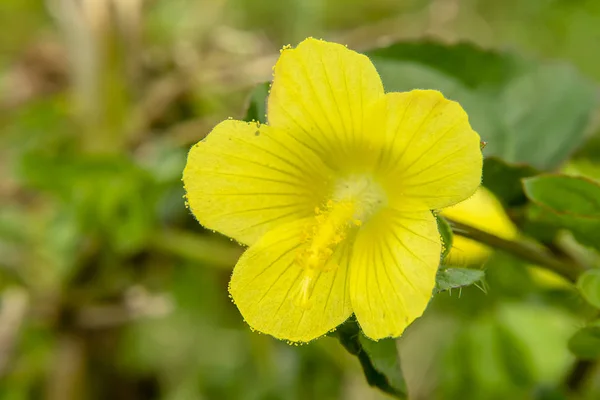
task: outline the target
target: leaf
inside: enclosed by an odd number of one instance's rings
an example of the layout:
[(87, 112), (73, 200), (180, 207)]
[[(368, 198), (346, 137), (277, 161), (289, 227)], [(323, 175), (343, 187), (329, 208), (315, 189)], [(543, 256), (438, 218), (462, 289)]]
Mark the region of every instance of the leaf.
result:
[(596, 218), (600, 219), (600, 185), (588, 179), (579, 177), (574, 177), (563, 175), (546, 175), (524, 180), (524, 188), (527, 195), (531, 200), (557, 213), (589, 218)]
[(397, 351), (395, 339), (385, 339), (375, 342), (368, 339), (361, 334), (359, 326), (354, 317), (352, 317), (336, 329), (335, 334), (342, 345), (349, 353), (357, 357), (361, 365), (366, 379), (370, 386), (375, 387), (392, 396), (399, 399), (407, 399), (407, 387), (403, 376)]
[(577, 282), (577, 286), (583, 297), (592, 305), (597, 308), (600, 308), (600, 270), (596, 269), (597, 270), (589, 270), (585, 272), (579, 277)]
[(569, 341), (568, 346), (570, 351), (579, 358), (584, 359), (595, 359), (600, 357), (600, 321), (595, 321), (595, 322), (575, 333)]
[(485, 272), (481, 270), (462, 268), (445, 268), (438, 271), (436, 278), (436, 291), (440, 292), (453, 289), (471, 285), (480, 281), (485, 277)]
[(402, 372), (396, 344), (396, 339), (390, 338), (380, 340), (376, 342), (369, 339), (363, 335), (359, 335), (359, 340), (364, 350), (369, 356), (374, 367), (384, 375), (386, 376), (390, 385), (395, 388), (404, 393), (408, 392)]
[(514, 142), (510, 153), (504, 155), (508, 161), (523, 161), (541, 169), (552, 169), (556, 167), (573, 152), (583, 140), (591, 115), (597, 105), (596, 88), (579, 74), (573, 67), (562, 65), (543, 65), (512, 81), (505, 89), (501, 98), (501, 112), (508, 127)]
[(600, 185), (585, 178), (562, 175), (544, 175), (523, 180), (524, 189), (527, 196), (535, 205), (531, 207), (528, 217), (535, 222), (544, 222), (560, 228), (571, 230), (575, 237), (583, 244), (600, 249), (600, 207)]
[(483, 173), (483, 185), (496, 195), (501, 202), (507, 207), (513, 207), (522, 205), (527, 202), (527, 198), (524, 192), (521, 179), (533, 176), (539, 173), (535, 168), (525, 164), (510, 164), (497, 157), (488, 157), (484, 160)]
[(393, 59), (399, 61), (411, 61), (430, 66), (440, 72), (462, 82), (469, 87), (500, 85), (509, 80), (516, 72), (522, 68), (522, 61), (512, 55), (484, 49), (476, 45), (467, 42), (450, 45), (439, 43), (429, 40), (396, 43), (383, 48), (375, 49), (366, 53), (377, 64), (378, 59)]
[(251, 122), (253, 121), (257, 121), (261, 123), (266, 123), (266, 104), (270, 86), (270, 83), (263, 83), (256, 86), (250, 93), (247, 101), (245, 121)]
[(436, 219), (438, 228), (442, 241), (442, 248), (443, 250), (441, 255), (440, 262), (444, 262), (443, 261), (451, 250), (453, 243), (453, 233), (451, 228), (449, 224), (446, 219), (439, 215), (436, 215)]

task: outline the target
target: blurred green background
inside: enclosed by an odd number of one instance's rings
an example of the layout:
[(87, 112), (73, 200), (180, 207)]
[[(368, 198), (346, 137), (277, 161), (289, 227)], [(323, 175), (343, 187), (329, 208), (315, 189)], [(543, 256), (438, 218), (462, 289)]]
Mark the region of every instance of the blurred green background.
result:
[[(380, 52), (378, 64), (388, 90), (434, 85), (473, 107), (473, 124), (489, 145), (491, 154), (512, 162), (528, 162), (541, 170), (557, 170), (574, 152), (576, 165), (599, 178), (600, 141), (587, 124), (597, 113), (593, 100), (600, 77), (600, 1), (592, 0), (164, 0), (4, 0), (0, 1), (0, 195), (0, 399), (168, 399), (380, 399), (386, 396), (367, 386), (359, 365), (332, 337), (297, 347), (251, 332), (228, 297), (227, 284), (232, 268), (243, 249), (224, 237), (203, 230), (184, 206), (181, 176), (188, 148), (206, 135), (216, 123), (228, 117), (244, 118), (248, 95), (256, 84), (268, 81), (280, 47), (315, 35), (363, 51), (406, 40), (418, 44), (400, 55), (411, 62), (393, 64), (400, 53)], [(576, 361), (566, 348), (568, 339), (593, 313), (569, 286), (536, 279), (524, 269), (522, 262), (498, 253), (488, 262), (485, 288), (472, 287), (437, 295), (424, 317), (411, 326), (398, 345), (412, 399), (525, 399), (600, 398), (600, 379), (594, 363)], [(494, 118), (509, 118), (522, 129), (519, 111), (546, 99), (533, 143), (542, 147), (564, 136), (567, 140), (551, 153), (538, 153), (520, 145), (510, 149)], [(561, 72), (534, 76), (558, 87), (550, 96), (527, 80), (506, 90), (502, 78), (506, 64), (554, 64), (559, 59)], [(445, 45), (456, 58), (433, 58), (419, 45), (425, 37)], [(449, 45), (461, 41), (473, 42), (472, 52), (499, 51), (497, 59), (469, 58)], [(545, 119), (558, 109), (558, 120)]]

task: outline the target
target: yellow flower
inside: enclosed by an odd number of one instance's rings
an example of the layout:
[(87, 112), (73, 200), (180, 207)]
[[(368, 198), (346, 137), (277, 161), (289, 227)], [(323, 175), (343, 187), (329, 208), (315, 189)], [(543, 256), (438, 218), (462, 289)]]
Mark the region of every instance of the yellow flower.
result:
[[(442, 210), (440, 214), (454, 220), (477, 228), (503, 238), (508, 239), (516, 239), (518, 235), (518, 230), (506, 214), (502, 205), (493, 194), (483, 187), (480, 187), (473, 196), (462, 202), (446, 209)], [(449, 265), (459, 266), (480, 264), (486, 261), (492, 251), (489, 247), (470, 239), (455, 235), (453, 240), (453, 244), (445, 262)]]
[(184, 180), (189, 206), (200, 223), (250, 246), (235, 267), (230, 284), (230, 293), (245, 320), (253, 329), (290, 341), (309, 341), (332, 330), (354, 313), (366, 335), (373, 339), (399, 336), (408, 324), (423, 313), (432, 294), (441, 248), (435, 219), (430, 210), (454, 205), (472, 195), (480, 183), (482, 164), (479, 136), (470, 127), (466, 113), (457, 103), (447, 100), (438, 91), (418, 90), (405, 93), (385, 93), (379, 76), (369, 59), (341, 45), (308, 38), (294, 49), (284, 49), (276, 65), (268, 103), (268, 125), (227, 120), (217, 125), (207, 137), (191, 149), (184, 173)]

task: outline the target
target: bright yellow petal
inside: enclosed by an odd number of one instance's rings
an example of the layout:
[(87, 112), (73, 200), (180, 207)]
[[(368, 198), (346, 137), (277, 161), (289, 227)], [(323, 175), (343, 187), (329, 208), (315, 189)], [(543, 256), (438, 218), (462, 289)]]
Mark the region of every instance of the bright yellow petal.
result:
[(482, 160), (479, 135), (470, 127), (467, 115), (458, 103), (445, 99), (440, 92), (429, 90), (415, 90), (404, 93), (389, 93), (377, 105), (371, 120), (371, 125), (374, 132), (380, 132), (384, 136), (379, 139), (382, 143), (376, 169), (380, 175), (388, 177), (388, 190), (395, 195), (395, 206), (400, 208), (415, 207), (414, 203), (421, 203), (425, 208), (436, 209), (443, 208), (457, 203), (472, 195), (481, 182)]
[(363, 226), (354, 243), (353, 254), (350, 265), (350, 284), (349, 288), (353, 310), (365, 335), (374, 340), (400, 336), (406, 327), (423, 313), (432, 295), (441, 249), (441, 245), (435, 219), (429, 211), (402, 213), (386, 209)]
[(347, 278), (348, 246), (340, 246), (332, 256), (326, 269), (315, 274), (309, 303), (302, 305), (301, 296), (306, 269), (300, 267), (297, 261), (299, 253), (307, 243), (302, 241), (313, 220), (303, 220), (281, 226), (266, 234), (243, 254), (235, 267), (230, 284), (230, 292), (235, 303), (248, 324), (254, 329), (281, 339), (297, 342), (306, 342), (323, 335), (330, 331), (346, 320), (351, 314), (350, 301), (346, 286)]
[(462, 267), (469, 266), (481, 266), (488, 258), (492, 254), (492, 250), (487, 246), (473, 240), (461, 236), (455, 235), (453, 239), (452, 247), (449, 253), (445, 258), (444, 263), (451, 266), (458, 266)]
[(215, 230), (246, 244), (252, 244), (264, 233), (284, 223), (313, 215), (315, 207), (323, 201), (328, 180), (327, 169), (315, 155), (305, 148), (292, 145), (294, 140), (284, 131), (257, 124), (231, 120), (226, 120), (215, 127), (208, 137), (194, 146), (189, 153), (183, 177), (189, 207), (200, 223), (210, 229)]
[(360, 149), (362, 137), (370, 132), (370, 127), (365, 125), (365, 119), (372, 104), (384, 95), (383, 87), (379, 76), (370, 60), (365, 56), (348, 49), (343, 45), (310, 38), (302, 42), (294, 49), (284, 49), (274, 69), (274, 77), (268, 101), (268, 116), (269, 124), (275, 127), (284, 127), (296, 132), (306, 145), (321, 152), (326, 159), (335, 161), (345, 156), (349, 148)]
[[(473, 196), (462, 202), (454, 206), (442, 210), (440, 214), (448, 218), (474, 227), (506, 239), (515, 239), (518, 235), (518, 230), (506, 214), (502, 205), (493, 194), (483, 187), (480, 187)], [(482, 264), (492, 251), (488, 247), (477, 242), (460, 236), (455, 236), (453, 242), (452, 248), (446, 260), (446, 264), (463, 266), (467, 265)]]

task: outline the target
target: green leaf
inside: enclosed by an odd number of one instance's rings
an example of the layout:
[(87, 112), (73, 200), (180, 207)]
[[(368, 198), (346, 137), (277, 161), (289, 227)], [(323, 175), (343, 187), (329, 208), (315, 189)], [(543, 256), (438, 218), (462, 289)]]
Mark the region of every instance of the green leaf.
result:
[(485, 277), (485, 272), (481, 270), (462, 268), (445, 268), (438, 271), (436, 278), (436, 288), (437, 292), (440, 292), (471, 285), (480, 281)]
[(595, 359), (600, 357), (600, 321), (595, 321), (595, 322), (575, 333), (569, 341), (568, 346), (571, 352), (579, 358), (584, 359)]
[(579, 277), (577, 282), (577, 286), (583, 297), (592, 305), (597, 308), (600, 308), (600, 270), (590, 270), (585, 272)]
[(359, 326), (354, 317), (352, 317), (336, 329), (335, 334), (342, 345), (349, 353), (357, 357), (361, 365), (366, 379), (369, 384), (398, 399), (407, 399), (407, 387), (402, 372), (395, 339), (385, 339), (375, 342), (368, 339), (361, 334)]
[(585, 178), (562, 175), (545, 175), (524, 180), (524, 188), (527, 195), (532, 201), (557, 213), (589, 218), (596, 218), (600, 219), (600, 185), (592, 181)]
[(270, 83), (263, 83), (258, 85), (253, 89), (249, 95), (247, 102), (246, 113), (244, 120), (249, 122), (256, 121), (262, 123), (266, 123), (266, 105), (270, 87)]
[(504, 155), (508, 161), (523, 161), (541, 169), (552, 169), (556, 167), (573, 152), (583, 140), (592, 113), (595, 109), (597, 103), (595, 86), (579, 75), (573, 67), (562, 65), (542, 65), (510, 82), (503, 92), (501, 99), (501, 112), (508, 127), (513, 141), (510, 152)]
[(369, 357), (375, 369), (381, 372), (388, 380), (391, 387), (397, 388), (398, 392), (407, 393), (407, 388), (402, 372), (396, 344), (396, 339), (390, 338), (380, 340), (376, 342), (369, 339), (363, 335), (359, 335), (359, 340), (364, 350)]
[(461, 43), (449, 45), (428, 40), (421, 41), (396, 43), (386, 47), (373, 50), (366, 53), (377, 65), (378, 59), (393, 59), (399, 61), (410, 61), (431, 67), (438, 71), (459, 81), (469, 87), (474, 87), (500, 85), (509, 80), (518, 71), (522, 68), (523, 62), (510, 54), (487, 50), (470, 43)]
[(451, 228), (449, 224), (446, 219), (439, 215), (436, 215), (438, 230), (440, 234), (442, 241), (442, 252), (440, 262), (444, 262), (443, 261), (451, 250), (453, 242), (453, 233)]
[(527, 196), (534, 204), (529, 213), (528, 217), (535, 222), (541, 222), (572, 231), (577, 240), (584, 244), (600, 249), (600, 235), (596, 234), (600, 231), (600, 185), (590, 180), (584, 178), (561, 175), (544, 175), (523, 180), (524, 189)]
[(511, 207), (523, 205), (527, 202), (521, 179), (533, 176), (539, 173), (535, 168), (525, 164), (510, 164), (497, 157), (488, 157), (484, 160), (483, 173), (483, 185), (487, 188), (507, 207)]

